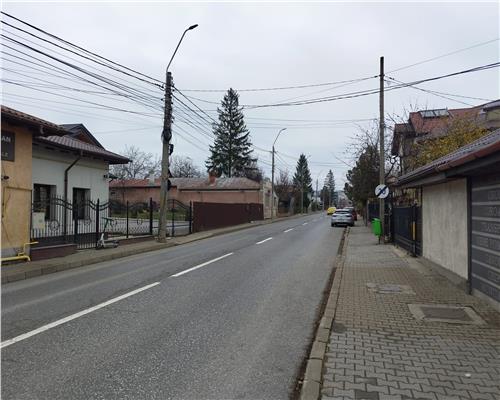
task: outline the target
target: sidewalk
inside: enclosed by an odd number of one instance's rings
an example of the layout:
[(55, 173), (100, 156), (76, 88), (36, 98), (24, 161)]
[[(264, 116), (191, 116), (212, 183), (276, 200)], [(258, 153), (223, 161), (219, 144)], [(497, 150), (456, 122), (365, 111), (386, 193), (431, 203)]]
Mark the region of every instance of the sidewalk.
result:
[[(500, 314), (480, 300), (464, 293), (443, 277), (391, 245), (378, 245), (376, 239), (366, 227), (355, 227), (350, 229), (345, 249), (344, 263), (337, 270), (334, 283), (339, 294), (330, 337), (327, 343), (322, 372), (321, 399), (332, 399), (432, 399), (437, 400), (456, 399), (500, 399)], [(477, 313), (477, 317), (460, 310), (445, 308), (435, 309), (423, 308), (426, 318), (434, 317), (441, 321), (421, 320), (422, 313), (412, 314), (410, 304), (467, 306)], [(442, 322), (444, 318), (455, 323)], [(484, 324), (474, 324), (482, 319)]]
[(223, 234), (280, 221), (297, 218), (304, 216), (302, 213), (294, 216), (277, 218), (273, 220), (265, 220), (201, 232), (185, 236), (170, 238), (167, 239), (167, 243), (159, 243), (152, 238), (141, 242), (119, 246), (117, 248), (113, 248), (98, 250), (81, 250), (74, 254), (67, 256), (37, 261), (17, 263), (8, 265), (1, 265), (1, 284), (15, 281), (27, 279), (38, 276), (84, 266), (152, 251), (159, 250)]

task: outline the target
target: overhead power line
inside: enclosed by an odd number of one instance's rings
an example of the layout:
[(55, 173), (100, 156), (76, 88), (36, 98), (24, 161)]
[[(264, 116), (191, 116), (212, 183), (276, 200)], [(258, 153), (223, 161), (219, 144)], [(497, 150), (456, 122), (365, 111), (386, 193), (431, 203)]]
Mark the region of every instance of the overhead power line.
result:
[[(295, 102), (267, 104), (241, 105), (245, 108), (251, 109), (256, 108), (261, 108), (303, 105), (334, 101), (365, 96), (373, 94), (379, 93), (379, 88), (368, 89), (368, 90), (345, 93), (334, 96), (324, 97)], [(497, 62), (488, 64), (468, 69), (434, 77), (422, 79), (404, 84), (400, 84), (386, 89), (386, 91), (395, 90), (410, 86), (442, 79), (454, 76), (496, 68), (500, 66), (500, 62)]]
[[(330, 86), (339, 84), (359, 82), (379, 77), (377, 76), (369, 76), (361, 78), (331, 82), (311, 84), (307, 84), (290, 86), (275, 87), (263, 88), (252, 88), (234, 89), (240, 92), (247, 92), (270, 91), (287, 90), (296, 89), (300, 89), (316, 87)], [(182, 89), (182, 91), (187, 92), (227, 92), (228, 89)]]
[(413, 67), (419, 65), (433, 61), (439, 59), (452, 55), (485, 45), (496, 42), (500, 40), (500, 38), (496, 38), (467, 47), (460, 49), (447, 53), (434, 57), (418, 62), (412, 64), (397, 68), (387, 72), (385, 73), (387, 74), (399, 71)]
[[(127, 71), (133, 72), (135, 74), (149, 79), (163, 85), (163, 82), (155, 78), (125, 66), (121, 64), (104, 57), (84, 48), (66, 40), (61, 38), (54, 34), (50, 33), (23, 20), (2, 11), (1, 13), (6, 16), (20, 23), (46, 35), (63, 43), (91, 55), (99, 60), (103, 60), (111, 64), (124, 69)], [(123, 70), (119, 72), (125, 73)]]

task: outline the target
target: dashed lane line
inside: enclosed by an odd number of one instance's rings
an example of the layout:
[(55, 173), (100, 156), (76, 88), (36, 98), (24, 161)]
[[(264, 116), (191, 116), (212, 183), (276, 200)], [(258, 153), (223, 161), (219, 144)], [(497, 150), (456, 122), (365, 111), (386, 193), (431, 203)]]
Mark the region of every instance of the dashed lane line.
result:
[(289, 229), (288, 229), (282, 232), (286, 233), (291, 231), (295, 228), (291, 228)]
[(156, 282), (143, 287), (132, 291), (92, 307), (86, 309), (79, 312), (58, 320), (42, 326), (36, 329), (7, 340), (1, 342), (0, 347), (2, 349), (11, 345), (15, 343), (19, 342), (68, 322), (95, 311), (119, 301), (151, 288), (155, 286), (160, 284), (160, 282)]
[(203, 263), (185, 270), (180, 272), (173, 275), (170, 276), (172, 277), (178, 277), (185, 274), (215, 262), (225, 258), (234, 254), (233, 252), (232, 252), (216, 258)]
[(273, 239), (274, 238), (270, 237), (268, 238), (267, 238), (263, 240), (256, 243), (258, 245)]

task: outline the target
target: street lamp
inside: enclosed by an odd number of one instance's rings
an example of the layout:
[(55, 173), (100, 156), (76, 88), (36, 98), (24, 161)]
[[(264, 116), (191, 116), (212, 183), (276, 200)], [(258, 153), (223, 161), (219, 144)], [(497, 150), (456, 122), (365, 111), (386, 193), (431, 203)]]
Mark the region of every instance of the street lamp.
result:
[(171, 131), (172, 121), (172, 75), (169, 71), (169, 68), (180, 45), (187, 31), (194, 29), (199, 25), (195, 24), (188, 27), (183, 33), (167, 66), (166, 71), (166, 75), (164, 115), (164, 121), (162, 135), (162, 151), (161, 174), (160, 199), (160, 207), (158, 233), (158, 241), (163, 243), (166, 239), (167, 233), (167, 226), (168, 190), (169, 166), (170, 146), (170, 142), (172, 135)]
[(275, 163), (274, 159), (275, 155), (275, 150), (274, 146), (280, 134), (288, 128), (282, 128), (278, 133), (273, 143), (272, 148), (272, 177), (271, 204), (271, 219), (274, 219), (274, 173)]

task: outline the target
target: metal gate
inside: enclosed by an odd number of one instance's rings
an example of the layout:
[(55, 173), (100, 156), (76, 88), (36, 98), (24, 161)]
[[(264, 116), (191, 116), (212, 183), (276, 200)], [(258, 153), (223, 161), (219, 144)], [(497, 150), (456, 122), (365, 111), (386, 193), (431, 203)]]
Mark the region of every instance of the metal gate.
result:
[(422, 253), (422, 246), (421, 241), (422, 233), (422, 220), (421, 207), (413, 205), (415, 206), (401, 207), (393, 207), (392, 212), (393, 239), (396, 244), (410, 252), (414, 255), (420, 256)]
[(471, 288), (484, 294), (500, 304), (500, 175), (495, 175), (475, 177), (470, 178), (470, 222), (469, 226), (470, 232), (470, 244)]
[(96, 247), (100, 234), (103, 230), (109, 211), (108, 203), (100, 203), (99, 200), (95, 201), (90, 200), (70, 202), (58, 197), (53, 197), (43, 201), (33, 202), (32, 207), (31, 239), (38, 242), (38, 246), (58, 245), (68, 243), (76, 243), (78, 249), (92, 248)]

